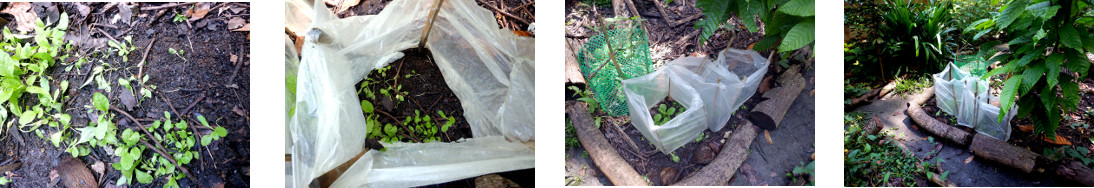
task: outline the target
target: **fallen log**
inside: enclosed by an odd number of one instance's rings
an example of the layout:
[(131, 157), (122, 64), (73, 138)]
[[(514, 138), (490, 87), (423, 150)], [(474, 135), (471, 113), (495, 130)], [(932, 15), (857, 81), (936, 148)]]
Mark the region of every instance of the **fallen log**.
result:
[(934, 119), (925, 113), (919, 105), (911, 102), (909, 102), (907, 111), (906, 112), (909, 117), (924, 130), (934, 135), (941, 137), (946, 140), (962, 145), (969, 145), (969, 141), (972, 137), (971, 134), (953, 126), (943, 123)]
[(619, 156), (616, 149), (612, 147), (602, 133), (594, 127), (585, 102), (568, 101), (567, 104), (567, 115), (576, 130), (579, 141), (584, 149), (588, 152), (589, 156), (604, 175), (616, 186), (647, 186), (648, 184), (623, 158)]
[(1026, 173), (1032, 172), (1036, 163), (1036, 159), (1038, 155), (1032, 152), (1027, 149), (1014, 146), (993, 138), (988, 137), (980, 134), (976, 134), (970, 146), (972, 153), (978, 157), (997, 162), (1004, 165), (1016, 168)]
[(1094, 186), (1094, 170), (1088, 167), (1077, 161), (1068, 161), (1058, 165), (1055, 169), (1056, 174), (1075, 181), (1086, 186)]

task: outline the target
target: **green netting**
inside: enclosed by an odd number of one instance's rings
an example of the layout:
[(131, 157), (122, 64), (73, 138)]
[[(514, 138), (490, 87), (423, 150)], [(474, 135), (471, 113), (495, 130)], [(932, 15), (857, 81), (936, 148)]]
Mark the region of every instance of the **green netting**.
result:
[[(614, 29), (592, 37), (577, 54), (579, 64), (589, 86), (603, 110), (610, 116), (628, 115), (628, 108), (625, 101), (626, 98), (622, 90), (621, 80), (627, 79), (647, 74), (652, 72), (648, 40), (643, 30), (637, 27)], [(608, 41), (615, 54), (615, 59), (621, 66), (622, 78), (618, 77), (620, 71), (609, 59)]]
[(982, 76), (987, 73), (987, 68), (990, 64), (982, 57), (971, 55), (960, 55), (955, 59), (954, 64), (962, 70), (970, 72), (973, 76)]

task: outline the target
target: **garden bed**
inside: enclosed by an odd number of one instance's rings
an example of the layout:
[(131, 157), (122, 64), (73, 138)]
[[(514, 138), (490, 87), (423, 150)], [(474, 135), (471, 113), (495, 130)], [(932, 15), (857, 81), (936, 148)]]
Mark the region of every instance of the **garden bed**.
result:
[[(205, 146), (192, 148), (202, 157), (184, 165), (194, 177), (179, 178), (178, 183), (182, 186), (212, 187), (216, 186), (243, 187), (249, 186), (250, 158), (249, 101), (249, 36), (247, 31), (231, 31), (235, 19), (249, 20), (249, 3), (214, 3), (207, 6), (215, 8), (202, 18), (186, 22), (172, 22), (174, 14), (159, 13), (184, 12), (190, 8), (190, 4), (175, 6), (171, 3), (143, 3), (131, 10), (132, 19), (129, 23), (109, 21), (116, 15), (120, 15), (124, 4), (100, 3), (34, 3), (46, 10), (36, 14), (45, 18), (51, 8), (67, 13), (72, 21), (64, 40), (74, 43), (70, 59), (60, 59), (49, 72), (50, 84), (55, 87), (66, 81), (71, 85), (64, 94), (63, 105), (64, 112), (70, 115), (73, 129), (88, 126), (96, 114), (91, 112), (93, 94), (98, 92), (106, 95), (113, 107), (124, 110), (143, 126), (164, 118), (164, 112), (171, 112), (176, 122), (182, 117), (196, 131), (192, 134), (208, 136), (213, 130), (198, 123), (197, 116), (202, 115), (212, 127), (225, 127), (228, 136)], [(4, 131), (0, 146), (8, 149), (0, 154), (0, 166), (21, 163), (21, 167), (7, 175), (16, 187), (49, 187), (58, 184), (59, 179), (51, 177), (51, 173), (63, 173), (74, 169), (60, 168), (58, 161), (71, 154), (65, 152), (67, 143), (55, 148), (49, 139), (42, 139), (34, 132), (20, 132), (14, 125)], [(88, 155), (79, 157), (86, 167), (102, 162), (106, 165), (105, 174), (93, 173), (100, 185), (114, 185), (122, 174), (110, 166), (119, 159), (103, 147), (93, 147)], [(135, 77), (139, 74), (148, 75), (146, 85), (155, 85), (150, 98), (123, 94), (125, 87), (118, 84), (119, 79)], [(122, 42), (134, 48), (124, 59), (110, 50), (107, 40), (123, 41), (130, 36), (132, 42)], [(82, 84), (97, 77), (93, 68), (107, 64), (101, 73), (102, 79), (112, 84), (110, 92), (100, 89), (95, 81), (81, 88)], [(124, 115), (111, 111), (120, 136), (123, 128), (135, 128), (138, 124)], [(159, 187), (167, 183), (166, 178), (156, 178), (149, 184), (133, 183), (132, 187)], [(43, 126), (38, 129), (47, 135), (59, 129)], [(122, 103), (135, 99), (139, 102), (129, 108)], [(87, 62), (75, 67), (78, 58), (86, 58)], [(29, 95), (23, 95), (24, 101), (33, 101)], [(175, 50), (186, 51), (182, 53), (170, 53)], [(143, 58), (147, 64), (138, 65)], [(8, 26), (13, 27), (17, 22), (11, 22)], [(214, 14), (218, 10), (225, 10), (220, 14)], [(7, 3), (4, 7), (17, 6)], [(138, 83), (133, 82), (134, 92)]]

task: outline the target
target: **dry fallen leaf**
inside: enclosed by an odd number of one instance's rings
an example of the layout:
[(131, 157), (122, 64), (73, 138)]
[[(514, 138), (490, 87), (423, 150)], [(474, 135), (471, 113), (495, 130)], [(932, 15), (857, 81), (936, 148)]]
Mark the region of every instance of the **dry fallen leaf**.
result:
[(14, 2), (9, 5), (8, 8), (0, 12), (10, 14), (15, 17), (16, 26), (15, 30), (29, 32), (33, 31), (36, 25), (35, 22), (38, 18), (38, 17), (35, 13), (31, 11), (32, 7), (32, 4), (24, 2)]
[(211, 9), (211, 3), (198, 3), (198, 5), (196, 5), (192, 8), (187, 10), (185, 13), (185, 15), (190, 18), (187, 20), (192, 22), (200, 19), (207, 15), (208, 13)]
[(249, 28), (249, 23), (248, 23), (237, 29), (231, 30), (234, 31), (250, 31)]
[(1049, 143), (1055, 144), (1058, 145), (1072, 145), (1072, 143), (1065, 138), (1057, 134), (1053, 139), (1047, 138), (1049, 137), (1044, 137), (1044, 139), (1043, 140)]
[(514, 33), (515, 34), (522, 37), (531, 37), (532, 35), (532, 33), (525, 31), (513, 31)]
[(1021, 130), (1023, 132), (1031, 132), (1033, 129), (1033, 125), (1019, 125), (1019, 130)]
[(773, 142), (770, 136), (769, 131), (765, 130), (764, 132), (766, 140), (768, 140), (766, 141), (770, 143), (768, 144), (773, 144)]
[(103, 174), (105, 169), (105, 167), (104, 163), (100, 161), (95, 161), (97, 162), (92, 165), (91, 164), (91, 169), (95, 172), (101, 174)]
[(228, 29), (231, 30), (237, 29), (242, 27), (246, 24), (247, 24), (246, 20), (243, 19), (239, 17), (235, 17), (228, 21)]
[(969, 156), (965, 161), (964, 159), (964, 164), (966, 164), (970, 162), (974, 159), (975, 155), (973, 155)]
[(234, 54), (230, 54), (230, 62), (234, 64), (237, 63), (238, 59), (238, 56)]
[(341, 13), (358, 4), (359, 4), (360, 0), (338, 0), (341, 2), (340, 5), (336, 6), (338, 9), (335, 13)]

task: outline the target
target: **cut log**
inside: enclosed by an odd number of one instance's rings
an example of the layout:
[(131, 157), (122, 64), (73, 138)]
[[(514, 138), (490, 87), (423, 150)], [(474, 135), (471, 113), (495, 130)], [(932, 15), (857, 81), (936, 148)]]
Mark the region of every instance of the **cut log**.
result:
[(1094, 186), (1094, 170), (1084, 165), (1080, 162), (1076, 161), (1069, 161), (1063, 163), (1056, 167), (1056, 174), (1061, 176), (1075, 181), (1086, 186)]
[(982, 158), (997, 162), (1020, 170), (1026, 173), (1032, 172), (1036, 163), (1036, 159), (1038, 155), (1024, 148), (1017, 147), (984, 135), (976, 134), (973, 138), (970, 148), (973, 154), (980, 158)]
[[(565, 79), (566, 87), (575, 86), (582, 89), (586, 89), (586, 82), (578, 64), (574, 51), (580, 49), (580, 43), (573, 40), (567, 39), (567, 46), (565, 50)], [(573, 100), (574, 96), (574, 91), (566, 88), (566, 100)]]
[(962, 145), (968, 145), (971, 136), (970, 133), (955, 127), (941, 122), (931, 117), (925, 112), (922, 109), (919, 105), (909, 102), (908, 104), (907, 115), (924, 130), (934, 135), (941, 137), (946, 140)]
[(587, 104), (583, 102), (568, 101), (567, 104), (567, 114), (576, 130), (579, 141), (584, 149), (588, 152), (589, 156), (604, 175), (616, 186), (649, 186), (646, 182), (623, 158), (619, 156), (616, 149), (612, 147), (604, 136), (592, 123), (593, 121), (587, 110)]
[[(736, 173), (743, 162), (747, 159), (749, 147), (756, 136), (758, 128), (750, 122), (746, 121), (730, 134), (730, 137), (726, 141), (717, 157), (709, 164), (685, 179), (678, 182), (673, 186), (710, 186), (722, 184), (730, 179)], [(804, 89), (806, 82), (799, 72), (800, 65), (793, 65), (779, 77), (779, 82), (783, 86), (771, 90), (763, 95), (769, 99), (758, 104), (753, 110), (757, 111), (770, 115), (776, 123), (781, 122), (790, 106), (797, 98), (800, 92)]]

